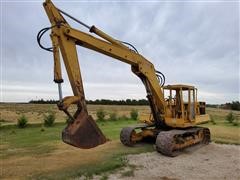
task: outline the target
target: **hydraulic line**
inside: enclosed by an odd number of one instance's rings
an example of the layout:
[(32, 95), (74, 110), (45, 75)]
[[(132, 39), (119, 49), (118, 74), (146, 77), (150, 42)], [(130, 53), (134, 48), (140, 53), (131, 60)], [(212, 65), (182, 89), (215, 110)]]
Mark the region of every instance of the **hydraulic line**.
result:
[(158, 71), (156, 71), (156, 75), (158, 79), (161, 86), (164, 86), (165, 82), (165, 76), (162, 72)]
[(55, 24), (55, 26), (47, 27), (40, 30), (37, 35), (37, 41), (39, 46), (43, 49), (50, 52), (53, 52), (53, 47), (46, 47), (41, 44), (41, 39), (44, 34), (49, 30), (56, 26)]

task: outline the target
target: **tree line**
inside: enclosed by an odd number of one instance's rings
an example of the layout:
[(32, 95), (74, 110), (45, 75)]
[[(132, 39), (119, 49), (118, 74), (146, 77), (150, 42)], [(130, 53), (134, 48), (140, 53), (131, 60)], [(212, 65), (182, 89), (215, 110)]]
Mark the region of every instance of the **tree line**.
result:
[[(88, 104), (101, 105), (147, 105), (149, 104), (148, 100), (144, 99), (135, 100), (135, 99), (118, 100), (101, 99), (97, 99), (95, 100), (86, 100), (87, 105)], [(54, 104), (58, 103), (58, 100), (48, 100), (40, 99), (38, 100), (33, 100), (29, 101), (29, 103), (38, 104)]]
[(208, 104), (205, 106), (209, 107), (218, 108), (224, 109), (235, 110), (240, 111), (240, 102), (238, 101), (234, 101), (230, 102), (223, 104), (218, 105), (220, 104)]
[[(135, 99), (117, 100), (101, 99), (97, 99), (95, 100), (86, 100), (87, 105), (88, 104), (99, 105), (149, 105), (149, 104), (148, 100), (144, 99), (135, 100)], [(240, 111), (240, 102), (238, 101), (234, 101), (223, 104), (208, 104), (205, 106), (210, 107), (225, 109), (236, 110)], [(38, 104), (55, 104), (59, 101), (57, 100), (48, 100), (40, 99), (38, 100), (33, 100), (29, 101), (29, 103)]]

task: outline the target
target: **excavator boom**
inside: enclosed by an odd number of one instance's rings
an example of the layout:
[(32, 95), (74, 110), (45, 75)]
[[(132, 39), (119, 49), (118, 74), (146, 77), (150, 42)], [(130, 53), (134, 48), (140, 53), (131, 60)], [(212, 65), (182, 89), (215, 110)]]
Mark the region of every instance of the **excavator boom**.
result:
[[(144, 121), (145, 124), (134, 127), (123, 128), (120, 135), (120, 139), (123, 144), (130, 146), (146, 137), (156, 138), (157, 151), (170, 156), (176, 154), (179, 150), (190, 146), (194, 144), (203, 143), (207, 144), (210, 140), (210, 133), (207, 128), (195, 127), (196, 125), (207, 121), (209, 117), (205, 112), (205, 102), (197, 102), (197, 89), (192, 86), (184, 85), (172, 85), (164, 86), (165, 78), (163, 74), (155, 69), (153, 64), (144, 57), (130, 44), (115, 39), (94, 26), (90, 26), (73, 17), (64, 11), (57, 8), (50, 0), (46, 0), (43, 4), (45, 10), (51, 23), (51, 27), (45, 28), (40, 31), (37, 38), (40, 47), (48, 51), (53, 52), (54, 62), (54, 82), (58, 84), (59, 94), (59, 101), (58, 105), (59, 109), (65, 112), (69, 118), (68, 126), (62, 131), (62, 138), (64, 142), (80, 148), (92, 148), (97, 146), (106, 142), (107, 140), (93, 119), (88, 113), (86, 103), (80, 67), (76, 49), (76, 45), (89, 49), (113, 58), (114, 59), (130, 65), (132, 72), (140, 78), (146, 90), (147, 96), (151, 110), (152, 118)], [(61, 68), (60, 56), (61, 54), (73, 92), (73, 96), (68, 96), (63, 98), (62, 94), (61, 83), (63, 83)], [(45, 48), (40, 42), (42, 35), (49, 30), (51, 31), (52, 48)], [(89, 34), (82, 31), (72, 28), (65, 19), (63, 15), (77, 22), (89, 30)], [(76, 105), (77, 109), (75, 113), (71, 114), (68, 109), (72, 104)], [(164, 92), (169, 90), (169, 98), (164, 98)], [(186, 96), (189, 100), (184, 100), (184, 92)], [(136, 134), (135, 129), (142, 129)], [(92, 33), (97, 36), (89, 35)]]
[[(106, 138), (96, 124), (92, 117), (88, 114), (85, 99), (83, 86), (77, 54), (76, 45), (96, 51), (131, 65), (133, 71), (143, 82), (146, 88), (151, 105), (152, 111), (159, 115), (164, 113), (162, 109), (166, 108), (161, 88), (159, 84), (153, 64), (136, 52), (130, 49), (119, 41), (108, 35), (94, 26), (89, 26), (78, 20), (61, 10), (55, 7), (53, 3), (49, 0), (46, 0), (43, 5), (48, 16), (52, 26), (48, 29), (52, 29), (51, 38), (53, 47), (52, 49), (54, 57), (54, 81), (58, 83), (60, 100), (58, 105), (59, 109), (64, 111), (70, 117), (70, 122), (64, 130), (62, 134), (63, 141), (72, 145), (83, 148), (90, 148), (106, 142)], [(60, 53), (61, 52), (66, 69), (73, 92), (74, 96), (70, 96), (62, 99), (61, 84), (63, 81), (61, 72)], [(71, 27), (64, 18), (62, 14), (75, 20), (90, 30), (89, 31), (95, 34), (101, 38), (95, 37)], [(68, 111), (68, 109), (71, 104), (77, 104), (77, 112), (72, 116)], [(161, 122), (161, 116), (156, 116), (155, 119)]]

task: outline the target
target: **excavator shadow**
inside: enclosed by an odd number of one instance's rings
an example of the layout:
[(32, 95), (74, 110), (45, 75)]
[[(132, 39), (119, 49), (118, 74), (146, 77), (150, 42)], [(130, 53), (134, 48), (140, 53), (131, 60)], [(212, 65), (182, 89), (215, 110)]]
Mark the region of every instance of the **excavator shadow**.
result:
[(153, 145), (154, 146), (156, 139), (157, 138), (150, 137), (146, 137), (144, 138), (139, 142), (135, 143), (132, 147), (141, 147), (147, 145)]
[(198, 145), (194, 145), (180, 151), (181, 154), (192, 154), (204, 147), (207, 145), (205, 144), (196, 144)]

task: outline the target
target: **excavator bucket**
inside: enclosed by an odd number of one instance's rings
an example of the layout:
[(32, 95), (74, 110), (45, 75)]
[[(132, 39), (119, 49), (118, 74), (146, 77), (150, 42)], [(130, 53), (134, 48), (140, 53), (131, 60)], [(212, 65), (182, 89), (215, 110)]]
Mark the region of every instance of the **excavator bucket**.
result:
[(66, 143), (74, 146), (79, 148), (88, 149), (93, 148), (99, 145), (103, 144), (107, 141), (106, 138), (96, 124), (92, 117), (83, 111), (77, 116), (73, 123), (68, 124), (66, 128), (63, 130), (62, 135), (62, 141)]

